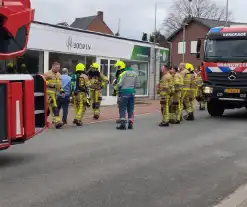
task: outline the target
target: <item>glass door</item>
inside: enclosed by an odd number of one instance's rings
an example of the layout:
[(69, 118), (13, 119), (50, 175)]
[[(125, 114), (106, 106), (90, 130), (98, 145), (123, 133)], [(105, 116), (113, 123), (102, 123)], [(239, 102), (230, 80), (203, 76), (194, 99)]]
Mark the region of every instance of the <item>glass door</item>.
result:
[(115, 60), (110, 60), (110, 65), (109, 80), (110, 84), (109, 85), (109, 96), (112, 96), (114, 88), (114, 86), (112, 84), (115, 78), (116, 70), (116, 68), (114, 66), (116, 62)]
[[(107, 59), (101, 59), (100, 62), (100, 70), (103, 75), (109, 78), (109, 60)], [(109, 86), (107, 84), (107, 87), (104, 87), (102, 91), (102, 96), (108, 96), (108, 90)]]
[(113, 88), (112, 83), (115, 78), (116, 68), (115, 70), (114, 64), (115, 64), (117, 60), (105, 58), (99, 58), (100, 70), (107, 78), (108, 76), (109, 83), (102, 91), (103, 100), (102, 101), (102, 105), (112, 105), (116, 104), (117, 98), (116, 96), (112, 96), (113, 90)]

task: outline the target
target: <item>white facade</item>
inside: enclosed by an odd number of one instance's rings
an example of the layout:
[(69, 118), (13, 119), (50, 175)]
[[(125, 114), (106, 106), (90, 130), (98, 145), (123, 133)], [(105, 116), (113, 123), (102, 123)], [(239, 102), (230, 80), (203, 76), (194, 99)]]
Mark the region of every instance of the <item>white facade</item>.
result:
[[(140, 64), (147, 63), (146, 71), (142, 71), (147, 80), (146, 86), (147, 88), (145, 94), (138, 96), (147, 96), (154, 97), (154, 89), (156, 84), (157, 76), (159, 73), (159, 68), (160, 58), (156, 58), (156, 64), (154, 64), (154, 52), (150, 49), (154, 47), (152, 44), (122, 38), (118, 38), (108, 35), (103, 35), (98, 33), (79, 30), (71, 28), (67, 28), (41, 23), (32, 23), (31, 28), (28, 45), (29, 50), (43, 51), (43, 62), (44, 72), (49, 71), (49, 53), (54, 52), (64, 54), (71, 54), (85, 56), (96, 56), (96, 61), (100, 64), (103, 59), (109, 61), (107, 75), (109, 79), (112, 68), (112, 60), (117, 60), (119, 59), (127, 61), (135, 61), (135, 63), (139, 62)], [(116, 104), (116, 97), (112, 97), (109, 91), (110, 86), (107, 87), (107, 94), (103, 98), (103, 104)], [(163, 51), (161, 57), (168, 59), (163, 61), (169, 61), (168, 49), (155, 46), (156, 50)]]

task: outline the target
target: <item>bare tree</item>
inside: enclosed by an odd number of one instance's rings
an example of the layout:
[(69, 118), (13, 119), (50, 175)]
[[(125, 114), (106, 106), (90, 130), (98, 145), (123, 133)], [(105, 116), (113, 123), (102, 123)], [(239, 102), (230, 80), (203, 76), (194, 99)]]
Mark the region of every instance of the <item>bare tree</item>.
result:
[[(168, 36), (173, 32), (182, 26), (184, 19), (192, 17), (195, 17), (211, 19), (221, 21), (221, 20), (225, 20), (226, 16), (226, 8), (222, 6), (217, 5), (213, 0), (192, 0), (192, 4), (187, 0), (174, 0), (173, 4), (169, 10), (170, 11), (166, 19), (165, 19), (163, 24), (165, 31), (166, 36)], [(230, 19), (232, 18), (232, 14), (230, 11), (228, 14), (228, 18)]]

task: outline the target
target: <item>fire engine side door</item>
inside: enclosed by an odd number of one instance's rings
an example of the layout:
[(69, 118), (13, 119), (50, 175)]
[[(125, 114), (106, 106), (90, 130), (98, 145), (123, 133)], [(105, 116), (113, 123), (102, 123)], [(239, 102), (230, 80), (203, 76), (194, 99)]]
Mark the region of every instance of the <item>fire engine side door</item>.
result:
[(9, 144), (8, 135), (8, 120), (7, 116), (8, 98), (8, 82), (4, 81), (0, 81), (0, 149), (6, 147), (8, 147), (10, 143)]

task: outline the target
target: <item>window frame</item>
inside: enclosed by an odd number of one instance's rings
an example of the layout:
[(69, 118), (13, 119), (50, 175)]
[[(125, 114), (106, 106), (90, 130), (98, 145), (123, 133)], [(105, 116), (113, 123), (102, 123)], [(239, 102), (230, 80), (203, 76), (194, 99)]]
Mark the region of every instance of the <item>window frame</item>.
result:
[(178, 43), (178, 54), (181, 55), (185, 54), (186, 52), (186, 41), (181, 41), (179, 42)]

